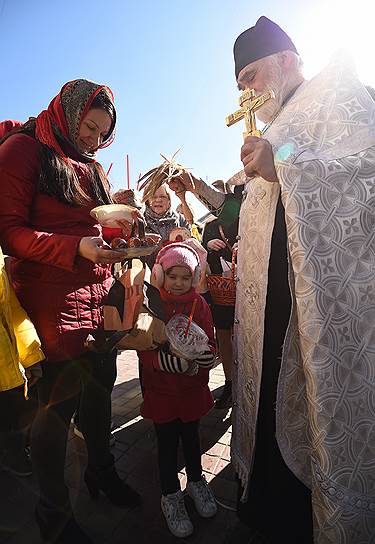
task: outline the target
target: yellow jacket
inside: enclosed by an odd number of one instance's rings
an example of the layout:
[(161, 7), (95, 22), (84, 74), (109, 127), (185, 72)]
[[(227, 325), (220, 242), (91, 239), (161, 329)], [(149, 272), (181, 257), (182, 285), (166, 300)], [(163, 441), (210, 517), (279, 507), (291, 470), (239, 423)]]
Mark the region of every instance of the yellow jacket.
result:
[(25, 368), (29, 367), (39, 362), (44, 359), (44, 355), (41, 349), (41, 344), (35, 329), (28, 316), (21, 306), (9, 281), (6, 273), (3, 253), (0, 247), (0, 391), (5, 391), (19, 386), (24, 383), (24, 379), (20, 369), (19, 363)]

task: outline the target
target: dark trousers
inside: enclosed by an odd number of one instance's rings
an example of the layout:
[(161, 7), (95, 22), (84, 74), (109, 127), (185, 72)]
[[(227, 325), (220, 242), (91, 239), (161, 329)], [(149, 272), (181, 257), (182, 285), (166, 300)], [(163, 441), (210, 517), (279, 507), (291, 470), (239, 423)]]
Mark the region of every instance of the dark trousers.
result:
[(20, 386), (9, 390), (0, 392), (0, 452), (6, 450), (14, 450), (14, 448), (21, 448), (25, 446), (27, 431), (31, 424), (36, 407), (33, 399), (26, 400), (24, 396), (24, 387)]
[(111, 394), (116, 377), (116, 352), (106, 356), (90, 353), (77, 360), (43, 364), (43, 377), (37, 382), (39, 401), (39, 409), (33, 425), (31, 437), (31, 448), (34, 470), (40, 487), (39, 516), (45, 518), (58, 511), (70, 513), (69, 492), (64, 480), (64, 471), (68, 431), (71, 418), (77, 407), (80, 393), (80, 426), (85, 439), (88, 455), (88, 464), (95, 469), (106, 468), (114, 462), (109, 447), (111, 412)]
[(180, 488), (180, 484), (178, 476), (178, 450), (179, 440), (181, 439), (185, 460), (187, 476), (188, 481), (199, 481), (202, 476), (201, 454), (199, 432), (199, 420), (185, 423), (178, 419), (164, 424), (154, 424), (156, 432), (158, 447), (158, 457), (159, 471), (162, 494), (165, 495), (177, 492)]
[(7, 432), (20, 429), (26, 426), (28, 417), (27, 416), (28, 400), (27, 402), (24, 396), (24, 386), (20, 386), (9, 390), (0, 392), (0, 432)]

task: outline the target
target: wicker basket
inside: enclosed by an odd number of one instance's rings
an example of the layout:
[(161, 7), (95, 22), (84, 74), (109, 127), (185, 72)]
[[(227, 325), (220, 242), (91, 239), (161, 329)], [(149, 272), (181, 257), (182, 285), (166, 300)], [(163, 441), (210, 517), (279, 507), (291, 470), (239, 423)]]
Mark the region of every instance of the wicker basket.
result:
[(206, 279), (207, 279), (207, 286), (212, 298), (214, 304), (225, 306), (234, 306), (236, 297), (236, 282), (235, 263), (236, 253), (234, 250), (232, 253), (232, 273), (230, 277), (225, 277), (221, 275), (208, 275)]

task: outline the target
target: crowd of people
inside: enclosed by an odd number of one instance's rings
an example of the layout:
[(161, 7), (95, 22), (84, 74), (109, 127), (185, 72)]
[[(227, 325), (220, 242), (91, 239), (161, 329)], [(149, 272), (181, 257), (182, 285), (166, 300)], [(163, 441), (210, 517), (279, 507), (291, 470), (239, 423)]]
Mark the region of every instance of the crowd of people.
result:
[[(142, 416), (153, 421), (157, 441), (162, 510), (171, 534), (184, 539), (193, 531), (178, 478), (177, 451), (181, 440), (186, 465), (187, 491), (201, 517), (215, 516), (218, 504), (202, 472), (199, 421), (215, 404), (208, 385), (209, 369), (221, 360), (226, 384), (215, 408), (232, 409), (231, 459), (239, 481), (238, 508), (239, 522), (256, 530), (266, 542), (361, 544), (375, 539), (374, 453), (375, 380), (373, 374), (375, 261), (373, 247), (375, 167), (375, 101), (345, 58), (339, 56), (310, 82), (304, 79), (298, 50), (286, 32), (264, 16), (255, 25), (239, 35), (234, 45), (235, 77), (240, 91), (254, 90), (256, 98), (273, 91), (255, 115), (265, 124), (262, 137), (248, 134), (241, 149), (243, 169), (228, 180), (210, 185), (188, 174), (160, 186), (141, 208), (128, 191), (113, 192), (96, 154), (113, 140), (116, 123), (115, 102), (110, 88), (82, 79), (67, 82), (45, 111), (24, 123), (4, 121), (0, 128), (0, 243), (6, 259), (1, 255), (0, 451), (2, 468), (24, 475), (34, 472), (40, 491), (34, 515), (45, 543), (93, 542), (75, 520), (64, 475), (67, 436), (72, 417), (77, 414), (88, 455), (84, 481), (92, 498), (103, 492), (114, 505), (131, 509), (142, 505), (142, 496), (119, 476), (111, 450), (111, 395), (116, 377), (116, 348), (109, 353), (92, 350), (86, 338), (104, 329), (103, 306), (112, 283), (112, 266), (121, 260), (105, 230), (89, 212), (97, 206), (123, 202), (136, 208), (149, 234), (158, 235), (158, 249), (145, 259), (153, 285), (158, 291), (165, 322), (182, 313), (202, 329), (208, 343), (192, 358), (167, 343), (138, 351), (143, 393)], [(229, 303), (216, 300), (201, 278), (232, 274), (236, 262), (235, 294)], [(204, 226), (202, 244), (192, 237), (193, 214), (185, 196), (190, 190), (215, 217)], [(180, 201), (179, 212), (172, 210), (171, 190)], [(26, 395), (33, 396), (33, 411), (24, 405)], [(176, 229), (185, 233), (175, 240)]]

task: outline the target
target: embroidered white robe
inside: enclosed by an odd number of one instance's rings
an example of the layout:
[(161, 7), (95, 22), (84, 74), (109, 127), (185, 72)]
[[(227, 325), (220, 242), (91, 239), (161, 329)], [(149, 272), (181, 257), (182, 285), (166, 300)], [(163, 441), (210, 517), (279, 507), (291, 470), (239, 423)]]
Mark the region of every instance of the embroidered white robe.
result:
[(292, 314), (285, 338), (278, 386), (276, 419), (278, 444), (283, 457), (290, 470), (312, 490), (314, 522), (314, 543), (359, 544), (375, 541), (375, 104), (345, 58), (336, 58), (323, 72), (299, 88), (263, 136), (272, 143), (279, 183), (270, 183), (258, 177), (247, 182), (240, 214), (235, 346), (232, 461), (244, 487), (246, 496), (254, 453), (256, 424), (262, 368), (262, 355), (268, 266), (276, 206), (280, 190), (286, 218), (289, 262), (289, 278), (292, 297)]

